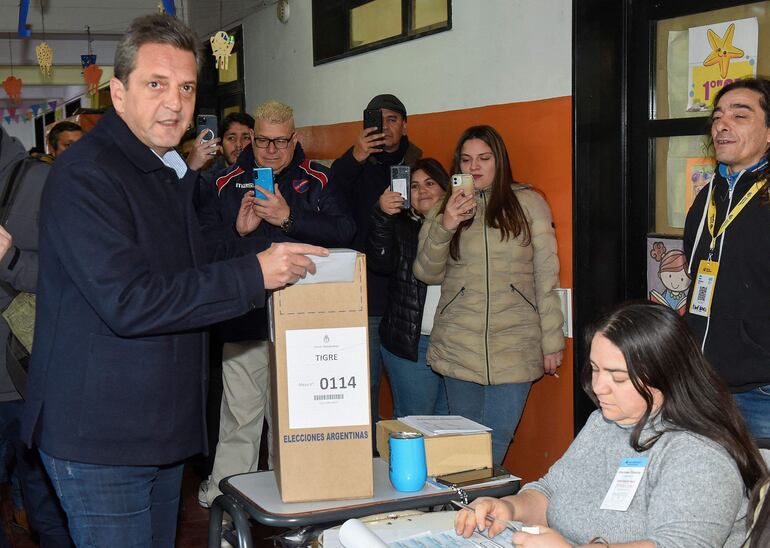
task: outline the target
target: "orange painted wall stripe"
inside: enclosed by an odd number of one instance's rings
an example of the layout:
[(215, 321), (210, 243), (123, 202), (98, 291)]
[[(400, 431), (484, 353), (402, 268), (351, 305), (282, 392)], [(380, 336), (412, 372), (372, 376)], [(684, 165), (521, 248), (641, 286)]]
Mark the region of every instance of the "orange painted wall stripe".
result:
[[(572, 103), (571, 96), (537, 101), (515, 103), (409, 116), (407, 130), (411, 140), (424, 150), (424, 155), (437, 158), (449, 170), (451, 166), (451, 157), (457, 138), (470, 125), (489, 124), (498, 130), (506, 142), (515, 179), (533, 186), (543, 192), (553, 212), (561, 264), (561, 287), (572, 287)], [(564, 452), (573, 438), (573, 366), (572, 341), (568, 340), (560, 378), (544, 378), (533, 386), (523, 417), (505, 463), (508, 469), (526, 480), (537, 479)], [(337, 158), (351, 145), (362, 127), (361, 121), (298, 128), (299, 137), (309, 157), (320, 159)], [(388, 387), (383, 387), (380, 415), (388, 418), (392, 411)]]

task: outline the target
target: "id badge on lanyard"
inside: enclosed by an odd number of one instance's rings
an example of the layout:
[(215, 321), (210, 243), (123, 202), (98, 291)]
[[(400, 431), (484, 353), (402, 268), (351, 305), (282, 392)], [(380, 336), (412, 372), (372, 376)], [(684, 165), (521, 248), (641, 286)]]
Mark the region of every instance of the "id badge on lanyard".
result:
[(692, 289), (692, 296), (689, 313), (706, 317), (710, 316), (719, 263), (715, 261), (701, 260), (699, 266), (694, 286)]
[(748, 203), (759, 191), (765, 183), (764, 179), (755, 183), (732, 210), (728, 211), (719, 229), (715, 233), (716, 207), (716, 202), (713, 189), (709, 198), (708, 219), (708, 228), (711, 239), (708, 258), (700, 261), (694, 285), (689, 310), (691, 314), (707, 317), (711, 315), (711, 309), (719, 266), (719, 262), (711, 260), (715, 251), (717, 238), (723, 234), (727, 228), (737, 217)]

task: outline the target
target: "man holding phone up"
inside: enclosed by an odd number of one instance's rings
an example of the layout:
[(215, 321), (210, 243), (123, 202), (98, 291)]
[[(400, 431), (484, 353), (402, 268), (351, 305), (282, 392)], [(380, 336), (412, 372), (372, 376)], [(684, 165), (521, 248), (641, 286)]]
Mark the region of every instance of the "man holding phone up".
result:
[[(203, 190), (203, 200), (216, 205), (220, 221), (234, 227), (244, 194), (256, 195), (254, 210), (261, 222), (251, 235), (273, 241), (298, 241), (332, 247), (348, 246), (356, 228), (344, 200), (335, 190), (327, 167), (306, 158), (296, 134), (292, 107), (277, 101), (269, 101), (256, 108), (254, 129), (251, 133), (251, 146), (246, 147), (231, 168)], [(207, 508), (219, 494), (218, 485), (220, 480), (229, 475), (257, 470), (265, 409), (269, 407), (269, 358), (266, 314), (264, 310), (255, 311), (217, 326), (218, 334), (223, 342), (223, 392), (218, 443), (211, 477), (202, 483), (199, 490), (199, 503)], [(273, 188), (261, 172), (258, 179), (255, 168), (268, 168), (272, 170)]]
[[(364, 128), (354, 143), (332, 166), (333, 179), (344, 187), (356, 225), (356, 232), (352, 247), (364, 253), (370, 225), (370, 216), (372, 208), (378, 201), (383, 192), (390, 184), (390, 167), (397, 165), (413, 166), (422, 155), (422, 151), (408, 140), (407, 134), (407, 112), (403, 103), (393, 94), (383, 94), (375, 97), (370, 101), (365, 112)], [(367, 279), (372, 420), (376, 421), (378, 417), (378, 395), (382, 369), (378, 328), (386, 305), (388, 278), (367, 270)], [(377, 112), (382, 116), (378, 128), (376, 123), (379, 119)], [(373, 447), (377, 447), (373, 436)]]

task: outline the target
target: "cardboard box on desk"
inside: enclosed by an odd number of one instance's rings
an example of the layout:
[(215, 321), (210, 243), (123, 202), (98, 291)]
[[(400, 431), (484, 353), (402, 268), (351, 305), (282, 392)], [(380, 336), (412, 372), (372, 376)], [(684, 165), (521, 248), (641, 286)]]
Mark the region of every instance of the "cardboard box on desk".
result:
[[(428, 476), (433, 476), (488, 467), (492, 467), (492, 459), (491, 436), (489, 432), (482, 432), (471, 434), (448, 434), (424, 437), (425, 445), (427, 470)], [(416, 432), (417, 430), (397, 420), (384, 420), (377, 423), (377, 448), (381, 458), (388, 460), (389, 456), (389, 447), (388, 442), (390, 432)]]
[(270, 303), (271, 335), (271, 377), (274, 442), (274, 464), (278, 486), (283, 502), (311, 501), (371, 497), (373, 493), (373, 476), (368, 357), (368, 327), (365, 256), (352, 250), (334, 250), (329, 258), (317, 262), (317, 277), (322, 278), (328, 273), (327, 266), (336, 267), (347, 265), (350, 282), (332, 283), (306, 283), (310, 280), (273, 292)]

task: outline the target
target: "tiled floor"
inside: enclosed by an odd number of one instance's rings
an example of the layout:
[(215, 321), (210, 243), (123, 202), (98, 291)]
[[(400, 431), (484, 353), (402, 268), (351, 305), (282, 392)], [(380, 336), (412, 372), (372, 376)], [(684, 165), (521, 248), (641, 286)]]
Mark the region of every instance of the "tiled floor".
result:
[[(179, 526), (176, 545), (177, 548), (206, 548), (208, 540), (208, 511), (197, 504), (197, 491), (200, 479), (187, 467), (183, 481), (182, 494), (182, 502), (179, 517)], [(25, 533), (12, 526), (12, 509), (9, 500), (7, 485), (3, 485), (0, 489), (3, 501), (1, 508), (2, 525), (11, 543), (12, 548), (38, 548), (38, 544)], [(253, 526), (252, 533), (255, 547), (268, 547), (273, 546), (272, 540), (265, 540), (279, 531), (272, 528), (261, 526)]]

